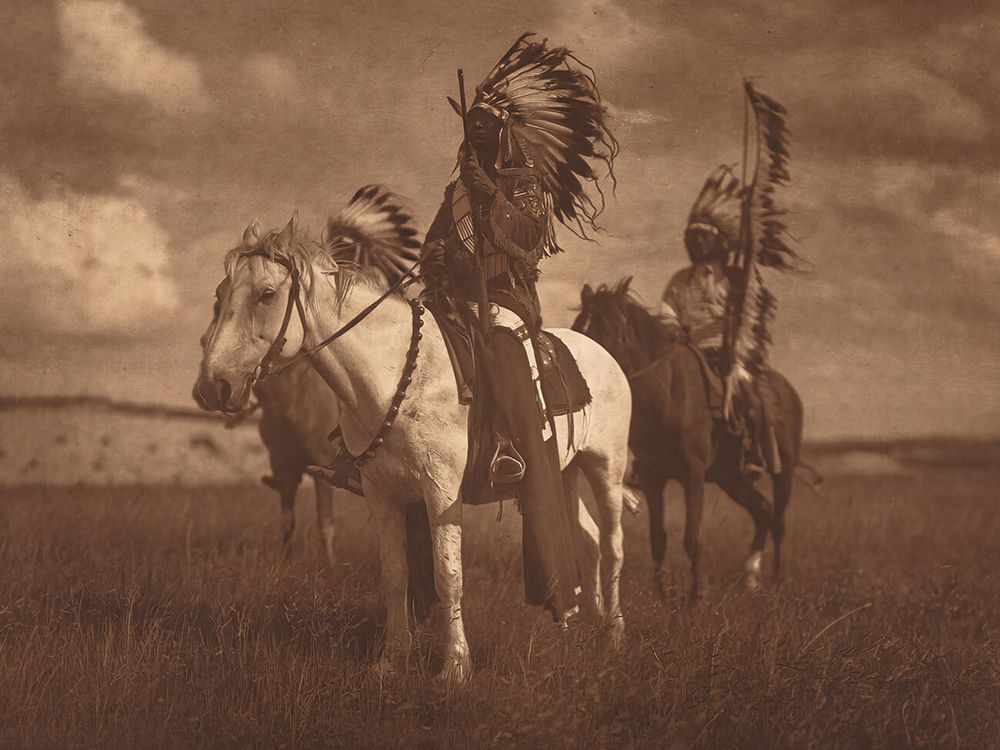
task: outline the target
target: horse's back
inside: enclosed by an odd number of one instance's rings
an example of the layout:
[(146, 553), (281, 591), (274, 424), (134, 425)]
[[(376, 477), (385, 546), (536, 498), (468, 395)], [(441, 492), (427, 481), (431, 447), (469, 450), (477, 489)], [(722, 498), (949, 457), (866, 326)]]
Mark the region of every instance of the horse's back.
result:
[[(627, 443), (628, 427), (631, 416), (632, 405), (631, 392), (627, 378), (615, 359), (599, 344), (585, 335), (566, 328), (544, 329), (562, 341), (576, 361), (581, 373), (589, 388), (592, 400), (587, 409), (591, 412), (587, 422), (597, 428), (601, 435), (596, 436), (592, 427), (586, 442), (588, 446), (598, 443), (608, 443), (603, 447), (611, 449), (620, 442), (623, 451)], [(577, 446), (582, 449), (586, 446)]]
[(546, 332), (560, 339), (568, 348), (592, 392), (613, 390), (628, 390), (628, 381), (621, 368), (612, 356), (594, 340), (569, 328), (545, 328)]

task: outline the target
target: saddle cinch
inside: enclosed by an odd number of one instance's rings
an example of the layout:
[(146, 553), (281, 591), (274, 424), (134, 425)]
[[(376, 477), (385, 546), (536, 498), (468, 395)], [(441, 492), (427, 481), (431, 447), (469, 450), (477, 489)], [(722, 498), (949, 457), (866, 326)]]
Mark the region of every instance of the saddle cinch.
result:
[[(517, 483), (498, 483), (493, 481), (491, 466), (500, 444), (494, 423), (492, 404), (486, 379), (482, 368), (484, 345), (475, 313), (463, 304), (438, 296), (425, 301), (425, 306), (434, 316), (442, 333), (453, 365), (459, 401), (470, 406), (468, 434), (468, 455), (461, 490), (463, 502), (469, 504), (483, 504), (517, 497)], [(562, 429), (567, 431), (567, 447), (578, 443), (589, 415), (584, 409), (592, 402), (589, 388), (567, 346), (557, 337), (543, 331), (535, 347), (527, 336), (518, 336), (515, 331), (520, 321), (515, 314), (500, 307), (495, 326), (507, 330), (523, 341), (533, 374), (537, 373), (536, 387), (545, 416), (543, 429), (546, 439), (555, 435), (558, 417)], [(573, 415), (582, 412), (585, 420), (576, 420)]]

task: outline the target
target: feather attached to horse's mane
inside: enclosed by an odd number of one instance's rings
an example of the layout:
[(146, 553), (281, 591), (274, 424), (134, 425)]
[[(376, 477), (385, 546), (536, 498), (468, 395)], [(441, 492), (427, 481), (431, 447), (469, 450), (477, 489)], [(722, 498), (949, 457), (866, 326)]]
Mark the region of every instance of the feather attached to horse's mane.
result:
[(397, 196), (381, 185), (368, 185), (359, 189), (341, 211), (327, 221), (322, 234), (322, 242), (335, 260), (352, 262), (364, 267), (374, 267), (381, 271), (389, 284), (396, 283), (417, 262), (421, 245), (409, 214), (404, 211)]

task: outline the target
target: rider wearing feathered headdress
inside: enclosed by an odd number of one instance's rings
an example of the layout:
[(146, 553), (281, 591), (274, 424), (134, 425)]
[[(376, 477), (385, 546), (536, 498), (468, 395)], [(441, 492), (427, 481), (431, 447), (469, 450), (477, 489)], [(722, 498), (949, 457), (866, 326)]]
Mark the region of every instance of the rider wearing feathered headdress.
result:
[[(538, 352), (541, 311), (535, 287), (540, 259), (560, 251), (554, 228), (558, 222), (583, 237), (597, 228), (595, 221), (604, 204), (596, 169), (603, 163), (610, 175), (618, 146), (605, 121), (605, 112), (591, 71), (566, 49), (531, 40), (529, 33), (520, 37), (479, 85), (465, 121), (468, 138), (459, 155), (459, 178), (446, 186), (444, 200), (428, 232), (423, 249), (423, 277), (432, 294), (441, 294), (474, 307), (485, 295), (493, 315), (487, 339), (489, 379), (502, 446), (493, 465), (494, 481), (503, 481), (505, 474), (517, 479), (519, 501), (525, 517), (526, 592), (529, 603), (545, 603), (558, 619), (574, 609), (576, 575), (568, 529), (565, 513), (555, 440), (536, 402), (531, 371), (536, 366), (522, 344), (527, 339)], [(532, 591), (526, 563), (531, 556), (539, 561), (543, 591)], [(532, 543), (528, 536), (552, 535), (558, 526), (566, 544)]]
[[(685, 246), (692, 264), (676, 273), (662, 295), (660, 313), (665, 322), (683, 329), (689, 341), (699, 348), (716, 371), (720, 372), (729, 311), (729, 298), (733, 283), (733, 258), (739, 246), (744, 195), (743, 186), (730, 167), (722, 165), (707, 179), (690, 212), (684, 238)], [(745, 326), (736, 341), (731, 376), (745, 394), (751, 377), (747, 365), (754, 342)], [(746, 429), (744, 463), (749, 471), (764, 471), (765, 462), (754, 429)], [(748, 408), (741, 415), (743, 423), (753, 423)], [(739, 403), (749, 407), (752, 400), (744, 396)]]
[[(744, 469), (753, 473), (768, 470), (779, 473), (781, 461), (771, 424), (772, 398), (767, 379), (767, 358), (771, 337), (769, 326), (775, 310), (775, 298), (763, 283), (762, 266), (784, 271), (795, 268), (798, 255), (787, 242), (782, 210), (775, 203), (776, 188), (789, 180), (787, 137), (784, 108), (774, 100), (756, 91), (750, 82), (745, 82), (748, 112), (753, 113), (754, 135), (747, 134), (744, 170), (753, 165), (745, 186), (729, 166), (720, 166), (705, 183), (691, 211), (684, 239), (692, 265), (678, 272), (667, 285), (661, 301), (661, 315), (667, 323), (680, 326), (724, 380), (723, 414), (732, 429), (744, 437)], [(746, 149), (753, 142), (756, 155)]]
[(535, 319), (540, 313), (534, 287), (539, 259), (560, 251), (555, 232), (556, 220), (583, 237), (597, 228), (595, 221), (605, 201), (593, 162), (603, 162), (613, 180), (612, 165), (619, 146), (605, 123), (605, 112), (591, 72), (565, 48), (548, 48), (545, 42), (532, 42), (526, 33), (510, 48), (476, 90), (476, 96), (467, 116), (471, 151), (462, 150), (459, 159), (460, 178), (447, 186), (443, 203), (425, 239), (425, 265), (437, 265), (438, 276), (456, 293), (474, 301), (477, 269), (475, 226), (471, 212), (477, 211), (489, 288), (515, 295)]

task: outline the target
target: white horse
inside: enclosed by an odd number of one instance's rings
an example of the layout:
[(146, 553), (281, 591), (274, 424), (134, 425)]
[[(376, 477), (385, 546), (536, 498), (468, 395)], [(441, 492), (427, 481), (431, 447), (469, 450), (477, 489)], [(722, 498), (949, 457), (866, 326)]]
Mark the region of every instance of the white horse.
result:
[[(337, 451), (327, 437), (339, 417), (339, 404), (334, 394), (308, 361), (301, 361), (292, 364), (286, 371), (254, 387), (260, 409), (259, 434), (268, 453), (272, 474), (262, 478), (263, 483), (278, 492), (280, 499), (283, 553), (286, 558), (290, 555), (295, 524), (295, 501), (303, 475), (311, 464), (325, 465), (333, 459)], [(334, 542), (336, 530), (333, 514), (334, 488), (325, 480), (314, 478), (317, 528), (327, 564), (331, 568), (336, 564)], [(218, 321), (219, 305), (216, 301), (212, 320), (200, 340), (203, 351)], [(226, 427), (235, 426), (249, 414), (252, 408), (231, 417)], [(201, 397), (196, 383), (192, 395), (201, 408), (210, 408)]]
[[(441, 333), (430, 314), (425, 314), (415, 370), (396, 418), (374, 457), (362, 466), (364, 492), (377, 532), (382, 591), (387, 615), (385, 640), (379, 666), (387, 669), (408, 653), (410, 642), (406, 592), (408, 580), (404, 505), (424, 502), (430, 522), (436, 592), (443, 635), (441, 678), (460, 683), (472, 670), (462, 615), (463, 575), (461, 552), (463, 506), (459, 493), (467, 458), (468, 407), (458, 403), (455, 374)], [(378, 300), (387, 289), (380, 276), (333, 260), (329, 246), (296, 237), (296, 217), (281, 231), (259, 239), (255, 223), (245, 230), (243, 244), (226, 255), (226, 277), (217, 290), (220, 318), (206, 345), (198, 387), (209, 405), (227, 412), (245, 405), (261, 362), (271, 352), (286, 358), (324, 342)], [(619, 645), (625, 628), (618, 595), (623, 556), (621, 520), (631, 402), (629, 383), (613, 358), (594, 341), (567, 328), (551, 331), (564, 341), (579, 364), (593, 397), (587, 415), (577, 415), (576, 446), (566, 446), (565, 436), (560, 436), (567, 501), (573, 504), (570, 517), (579, 519), (574, 539), (582, 579), (584, 612), (607, 624), (613, 645)], [(339, 422), (347, 448), (354, 456), (366, 449), (387, 419), (411, 343), (415, 314), (403, 296), (391, 295), (372, 308), (349, 332), (310, 353), (314, 365), (336, 394), (342, 409)], [(597, 525), (580, 498), (575, 485), (580, 470), (590, 482), (598, 511)], [(289, 297), (293, 287), (299, 287), (300, 305)], [(284, 320), (284, 345), (275, 344)]]

